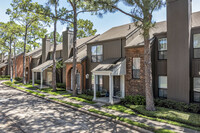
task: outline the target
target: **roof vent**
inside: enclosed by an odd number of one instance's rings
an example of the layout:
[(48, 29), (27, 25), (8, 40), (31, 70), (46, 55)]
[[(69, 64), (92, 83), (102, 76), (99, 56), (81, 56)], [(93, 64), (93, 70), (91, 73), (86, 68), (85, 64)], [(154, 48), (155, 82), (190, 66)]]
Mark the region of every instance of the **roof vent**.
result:
[(129, 25), (129, 29), (128, 30), (132, 29), (131, 28), (131, 25)]

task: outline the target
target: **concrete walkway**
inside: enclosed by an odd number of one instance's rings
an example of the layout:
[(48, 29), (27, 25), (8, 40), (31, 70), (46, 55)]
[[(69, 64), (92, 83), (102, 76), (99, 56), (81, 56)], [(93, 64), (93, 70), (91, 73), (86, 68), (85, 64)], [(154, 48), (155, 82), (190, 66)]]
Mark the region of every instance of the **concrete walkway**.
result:
[(61, 99), (61, 100), (69, 102), (78, 104), (83, 105), (82, 109), (86, 110), (93, 109), (99, 110), (104, 112), (112, 114), (118, 116), (130, 119), (137, 122), (144, 123), (147, 125), (152, 126), (157, 128), (161, 128), (171, 130), (180, 133), (200, 133), (200, 132), (186, 128), (173, 125), (172, 125), (165, 123), (155, 121), (147, 119), (133, 115), (128, 114), (120, 112), (114, 110), (108, 109), (101, 107), (105, 104), (100, 103), (90, 104), (74, 100), (74, 99), (67, 98), (62, 96), (63, 95), (55, 95), (57, 96), (48, 93), (37, 91), (39, 90), (33, 90), (37, 92), (38, 92), (47, 96), (47, 98), (54, 98)]

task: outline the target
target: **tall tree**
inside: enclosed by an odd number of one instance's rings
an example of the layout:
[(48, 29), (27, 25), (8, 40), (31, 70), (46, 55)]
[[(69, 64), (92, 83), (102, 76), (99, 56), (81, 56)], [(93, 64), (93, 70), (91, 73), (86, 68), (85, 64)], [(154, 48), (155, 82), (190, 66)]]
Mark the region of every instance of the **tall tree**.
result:
[[(78, 39), (90, 36), (95, 35), (97, 31), (96, 29), (93, 29), (93, 25), (94, 26), (92, 22), (91, 21), (87, 19), (88, 20), (80, 19), (77, 21), (77, 31), (78, 29), (77, 34), (77, 38), (80, 38)], [(71, 23), (70, 26), (70, 28), (73, 28), (73, 23)]]
[(93, 0), (67, 0), (72, 10), (70, 13), (72, 14), (68, 16), (72, 16), (71, 21), (68, 21), (68, 22), (73, 24), (73, 60), (72, 77), (72, 83), (73, 95), (76, 96), (77, 94), (77, 81), (76, 77), (77, 73), (77, 65), (76, 67), (77, 62), (76, 58), (77, 54), (76, 47), (77, 38), (78, 22), (78, 18), (79, 14), (87, 12), (91, 12), (91, 14), (98, 14), (100, 16), (103, 14), (100, 12), (99, 11), (103, 9), (102, 6), (99, 6), (98, 3)]
[[(56, 42), (58, 43), (62, 43), (63, 39), (62, 41), (63, 37), (64, 36), (60, 35), (57, 31), (56, 36)], [(48, 37), (52, 43), (54, 40), (54, 32), (51, 32), (48, 36)]]
[(14, 40), (18, 37), (20, 37), (21, 33), (20, 35), (21, 31), (21, 26), (12, 21), (8, 22), (3, 24), (2, 23), (0, 27), (3, 32), (4, 32), (5, 38), (7, 38), (9, 45), (9, 60), (8, 62), (9, 66), (8, 64), (9, 68), (9, 73), (11, 78), (11, 82), (13, 77), (12, 60), (12, 44)]
[[(36, 9), (37, 11), (39, 7), (40, 8), (39, 4), (35, 2), (34, 4), (31, 0), (13, 0), (11, 4), (12, 9), (7, 9), (7, 14), (10, 15), (11, 20), (13, 20), (20, 24), (23, 28), (24, 32), (23, 37), (24, 35), (24, 43), (23, 50), (24, 48), (23, 59), (23, 84), (26, 84), (26, 71), (25, 73), (26, 67), (26, 55), (25, 57), (26, 52), (27, 40), (28, 36), (32, 36), (31, 35), (29, 31), (31, 26), (35, 24), (40, 25), (42, 25), (42, 22), (48, 22), (50, 21), (48, 17), (44, 17), (44, 16), (33, 13)], [(24, 12), (25, 11), (27, 12)]]
[(116, 10), (119, 11), (124, 14), (130, 16), (135, 23), (137, 27), (141, 28), (142, 32), (143, 32), (144, 44), (144, 54), (145, 74), (145, 83), (146, 103), (146, 110), (154, 111), (155, 110), (153, 94), (152, 81), (152, 72), (151, 55), (150, 36), (150, 30), (154, 25), (152, 18), (152, 16), (153, 12), (160, 9), (165, 3), (161, 0), (120, 0), (123, 1), (125, 5), (129, 6), (131, 9), (130, 13), (126, 11), (121, 9), (117, 6), (117, 2), (119, 2), (119, 0), (96, 0), (101, 3), (106, 10), (106, 8), (112, 11)]
[(53, 20), (54, 20), (54, 32), (53, 39), (54, 43), (53, 52), (53, 57), (52, 55), (53, 59), (53, 68), (52, 72), (53, 70), (52, 79), (52, 85), (53, 91), (56, 91), (56, 50), (57, 42), (56, 38), (57, 32), (57, 23), (58, 19), (56, 19), (58, 16), (58, 10), (59, 0), (49, 0), (48, 3), (50, 5), (54, 7), (54, 13), (52, 12), (51, 11), (51, 15), (55, 17)]

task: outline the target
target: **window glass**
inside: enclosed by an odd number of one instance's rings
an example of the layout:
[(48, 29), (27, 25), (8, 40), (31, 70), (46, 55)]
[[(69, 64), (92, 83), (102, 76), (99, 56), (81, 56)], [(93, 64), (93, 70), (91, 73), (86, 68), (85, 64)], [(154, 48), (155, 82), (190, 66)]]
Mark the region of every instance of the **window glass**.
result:
[(196, 48), (200, 48), (200, 34), (194, 34), (193, 39), (193, 47)]
[(195, 92), (199, 92), (200, 94), (200, 78), (194, 78), (194, 90)]
[(167, 98), (167, 89), (163, 89), (159, 88), (159, 97), (166, 98)]
[(97, 47), (96, 46), (92, 46), (91, 50), (92, 54), (92, 55), (96, 55), (96, 49)]
[(92, 62), (102, 62), (103, 60), (103, 46), (102, 45), (98, 45), (96, 46), (92, 46), (91, 49), (92, 54), (91, 58)]
[(163, 39), (159, 39), (158, 48), (159, 51), (163, 51), (167, 50), (167, 38), (161, 38)]
[(159, 76), (158, 79), (158, 88), (167, 88), (167, 76)]
[(140, 58), (133, 58), (133, 76), (132, 74), (133, 78), (140, 78)]
[(102, 53), (102, 45), (98, 45), (97, 48), (97, 55), (102, 55), (103, 51)]
[(94, 89), (94, 77), (95, 77), (92, 73), (91, 85), (92, 83), (92, 89)]

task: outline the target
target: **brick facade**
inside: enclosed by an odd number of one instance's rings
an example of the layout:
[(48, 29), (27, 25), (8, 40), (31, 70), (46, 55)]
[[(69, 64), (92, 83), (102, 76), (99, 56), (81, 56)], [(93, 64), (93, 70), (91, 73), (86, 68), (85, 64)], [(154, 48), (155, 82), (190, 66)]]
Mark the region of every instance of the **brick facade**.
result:
[[(85, 77), (86, 73), (86, 61), (81, 62), (83, 63), (77, 63), (77, 69), (80, 74), (80, 90), (81, 94), (85, 89), (86, 91), (86, 75)], [(71, 86), (71, 73), (73, 64), (71, 62), (70, 64), (66, 64), (66, 89), (69, 90), (70, 90)]]
[[(17, 56), (16, 59), (17, 74), (16, 76), (15, 74), (15, 59), (13, 59), (13, 78), (18, 77), (23, 77), (23, 54), (21, 54)], [(31, 74), (30, 66), (31, 62), (31, 57), (26, 57), (26, 68), (25, 66), (26, 70), (26, 81), (30, 80)]]
[[(127, 73), (125, 77), (125, 92), (126, 96), (131, 95), (145, 95), (145, 85), (144, 68), (144, 47), (135, 47), (131, 48), (127, 48), (125, 49), (126, 61), (127, 59), (126, 66), (126, 73)], [(140, 79), (133, 79), (133, 70), (132, 72), (133, 64), (133, 58), (140, 58)]]

